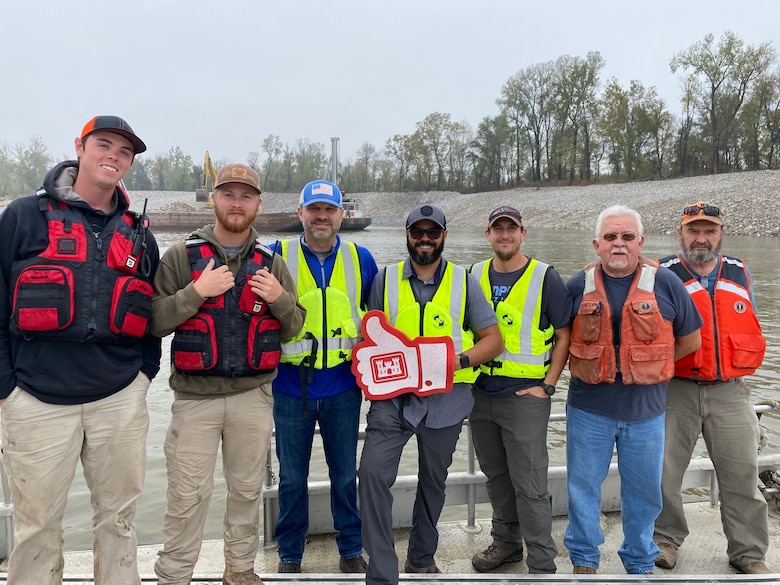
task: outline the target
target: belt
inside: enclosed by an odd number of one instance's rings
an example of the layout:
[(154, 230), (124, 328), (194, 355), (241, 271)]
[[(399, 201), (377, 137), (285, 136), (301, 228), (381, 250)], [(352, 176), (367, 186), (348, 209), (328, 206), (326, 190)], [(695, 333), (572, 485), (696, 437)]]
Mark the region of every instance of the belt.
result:
[(679, 377), (675, 377), (678, 379), (689, 382), (698, 384), (701, 386), (710, 386), (728, 382), (730, 381), (730, 379), (722, 380), (701, 380), (689, 378)]

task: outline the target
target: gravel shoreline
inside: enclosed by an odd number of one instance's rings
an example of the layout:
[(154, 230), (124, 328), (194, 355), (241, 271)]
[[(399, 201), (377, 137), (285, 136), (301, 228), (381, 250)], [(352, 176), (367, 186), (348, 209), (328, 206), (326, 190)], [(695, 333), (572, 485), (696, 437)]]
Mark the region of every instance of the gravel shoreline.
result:
[[(729, 234), (763, 236), (780, 236), (780, 170), (711, 175), (689, 178), (618, 184), (598, 184), (574, 187), (535, 187), (469, 194), (442, 191), (389, 193), (350, 193), (377, 225), (402, 224), (409, 210), (420, 203), (432, 203), (443, 208), (450, 226), (483, 226), (491, 209), (503, 204), (508, 204), (520, 209), (527, 227), (537, 229), (593, 230), (598, 212), (612, 204), (625, 204), (640, 212), (647, 233), (671, 233), (676, 229), (681, 211), (687, 205), (701, 199), (721, 207)], [(144, 197), (149, 197), (149, 211), (193, 211), (203, 207), (195, 201), (193, 192), (131, 192), (135, 207), (140, 209)], [(299, 196), (294, 193), (263, 193), (263, 210), (267, 212), (288, 211), (296, 209)]]

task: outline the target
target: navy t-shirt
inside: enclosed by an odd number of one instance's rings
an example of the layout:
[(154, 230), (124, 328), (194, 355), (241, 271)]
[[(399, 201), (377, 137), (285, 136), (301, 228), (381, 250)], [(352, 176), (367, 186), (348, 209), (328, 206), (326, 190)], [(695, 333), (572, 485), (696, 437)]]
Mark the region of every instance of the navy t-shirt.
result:
[[(581, 410), (619, 420), (630, 421), (643, 420), (658, 416), (665, 412), (667, 383), (649, 385), (626, 385), (618, 373), (615, 383), (586, 384), (577, 378), (571, 377), (567, 403)], [(681, 337), (692, 333), (703, 326), (702, 319), (680, 279), (668, 269), (659, 266), (655, 281), (655, 294), (663, 319), (672, 323), (674, 336)], [(620, 315), (635, 275), (615, 279), (602, 272), (605, 289), (613, 316)], [(584, 271), (579, 271), (570, 278), (566, 284), (573, 297), (572, 321), (576, 318), (582, 299), (585, 282)]]

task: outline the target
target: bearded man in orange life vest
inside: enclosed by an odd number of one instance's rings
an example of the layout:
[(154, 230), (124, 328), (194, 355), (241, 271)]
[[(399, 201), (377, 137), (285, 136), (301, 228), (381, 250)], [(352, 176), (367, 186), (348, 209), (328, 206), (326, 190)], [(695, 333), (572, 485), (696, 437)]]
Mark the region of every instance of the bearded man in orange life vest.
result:
[(576, 574), (593, 574), (598, 570), (603, 535), (599, 524), (601, 488), (616, 449), (622, 486), (621, 505), (624, 541), (618, 552), (628, 574), (652, 574), (659, 547), (652, 540), (653, 525), (662, 507), (661, 486), (667, 383), (674, 373), (674, 361), (698, 349), (702, 321), (689, 295), (673, 273), (641, 255), (644, 239), (641, 217), (634, 209), (614, 205), (598, 215), (593, 245), (599, 259), (571, 277), (566, 285), (573, 297), (573, 318), (569, 364), (571, 377), (567, 401), (567, 481), (569, 500), (569, 523), (563, 538)]
[(663, 472), (663, 510), (656, 521), (654, 539), (661, 551), (655, 561), (656, 566), (671, 570), (676, 564), (677, 549), (689, 533), (682, 502), (681, 483), (699, 434), (703, 436), (718, 478), (723, 529), (728, 541), (727, 552), (730, 565), (741, 574), (771, 574), (764, 561), (769, 544), (766, 500), (759, 491), (757, 458), (759, 435), (758, 420), (750, 399), (750, 390), (742, 378), (755, 372), (762, 362), (766, 345), (757, 316), (750, 273), (743, 260), (720, 253), (725, 229), (721, 210), (716, 206), (700, 201), (684, 208), (677, 231), (681, 251), (661, 260), (661, 265), (669, 268), (681, 279), (703, 318), (702, 343), (700, 349), (675, 362), (675, 378), (669, 382), (666, 423), (666, 448)]

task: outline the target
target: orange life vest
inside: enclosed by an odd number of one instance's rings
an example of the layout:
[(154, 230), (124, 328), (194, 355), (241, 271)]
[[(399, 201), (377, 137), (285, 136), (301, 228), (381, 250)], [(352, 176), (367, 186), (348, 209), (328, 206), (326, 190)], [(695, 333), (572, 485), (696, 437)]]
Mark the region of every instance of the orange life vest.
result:
[(615, 381), (617, 371), (621, 372), (624, 384), (649, 385), (668, 381), (674, 375), (674, 337), (671, 323), (663, 319), (654, 294), (655, 277), (659, 262), (640, 257), (640, 267), (636, 272), (621, 313), (621, 332), (620, 347), (616, 349), (613, 335), (611, 310), (604, 286), (601, 261), (585, 266), (585, 285), (582, 301), (573, 323), (569, 364), (571, 375), (589, 384)]
[(709, 381), (724, 380), (752, 374), (762, 363), (766, 348), (766, 341), (762, 334), (761, 327), (750, 298), (750, 278), (744, 264), (740, 259), (722, 255), (712, 297), (696, 276), (687, 268), (677, 254), (661, 260), (662, 265), (671, 269), (683, 282), (704, 322), (701, 332), (702, 344), (698, 350), (678, 360), (675, 365), (675, 376)]

